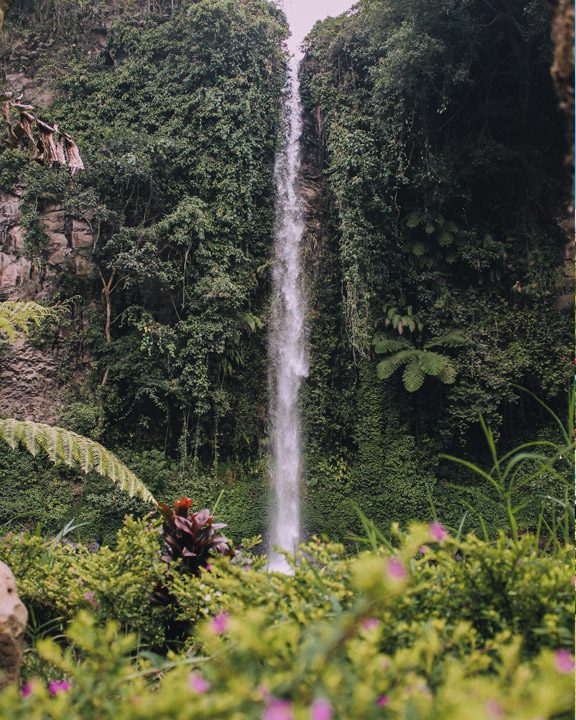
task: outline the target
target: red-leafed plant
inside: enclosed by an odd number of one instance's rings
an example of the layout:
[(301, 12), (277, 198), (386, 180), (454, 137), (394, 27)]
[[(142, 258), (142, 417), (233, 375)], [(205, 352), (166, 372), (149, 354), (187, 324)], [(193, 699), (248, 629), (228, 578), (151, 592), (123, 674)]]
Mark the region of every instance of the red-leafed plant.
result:
[(215, 523), (214, 518), (208, 509), (203, 509), (197, 512), (190, 512), (192, 500), (185, 497), (175, 502), (173, 509), (163, 503), (158, 503), (158, 508), (163, 518), (163, 531), (164, 545), (162, 558), (167, 562), (181, 560), (181, 566), (186, 570), (195, 575), (199, 575), (201, 567), (206, 567), (209, 563), (210, 555), (216, 553), (230, 557), (233, 553), (232, 543), (218, 532), (227, 526), (222, 523)]

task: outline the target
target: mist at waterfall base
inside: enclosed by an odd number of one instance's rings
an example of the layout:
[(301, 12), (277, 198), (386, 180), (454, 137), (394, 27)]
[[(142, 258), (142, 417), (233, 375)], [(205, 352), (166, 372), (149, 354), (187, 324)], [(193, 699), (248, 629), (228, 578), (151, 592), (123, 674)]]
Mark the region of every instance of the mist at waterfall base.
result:
[(302, 464), (299, 393), (303, 378), (308, 375), (305, 323), (306, 302), (301, 269), (301, 243), (305, 228), (304, 209), (299, 190), (300, 150), (300, 138), (302, 130), (302, 111), (298, 80), (299, 59), (295, 56), (290, 60), (288, 82), (283, 115), (283, 139), (275, 161), (276, 215), (272, 285), (272, 303), (269, 348), (270, 373), (269, 380), (271, 431), (271, 451), (270, 470), (273, 492), (269, 538), (269, 570), (290, 572), (286, 557), (274, 550), (274, 545), (294, 554), (300, 539), (300, 488)]

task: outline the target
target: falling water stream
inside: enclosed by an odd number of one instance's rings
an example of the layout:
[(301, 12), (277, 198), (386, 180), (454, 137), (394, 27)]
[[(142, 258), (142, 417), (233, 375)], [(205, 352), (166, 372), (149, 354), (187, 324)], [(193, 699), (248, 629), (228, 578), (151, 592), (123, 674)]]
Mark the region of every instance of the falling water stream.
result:
[(283, 140), (277, 154), (274, 174), (276, 189), (276, 214), (272, 286), (272, 307), (269, 346), (270, 373), (269, 381), (271, 431), (271, 457), (272, 501), (269, 540), (269, 570), (290, 573), (290, 568), (284, 556), (274, 550), (274, 545), (294, 554), (300, 539), (300, 487), (302, 470), (301, 423), (299, 393), (303, 378), (308, 374), (305, 322), (306, 301), (302, 273), (301, 245), (305, 227), (303, 202), (299, 190), (299, 175), (301, 162), (300, 141), (302, 130), (302, 110), (298, 75), (299, 59), (295, 56), (289, 63), (289, 74), (283, 114)]

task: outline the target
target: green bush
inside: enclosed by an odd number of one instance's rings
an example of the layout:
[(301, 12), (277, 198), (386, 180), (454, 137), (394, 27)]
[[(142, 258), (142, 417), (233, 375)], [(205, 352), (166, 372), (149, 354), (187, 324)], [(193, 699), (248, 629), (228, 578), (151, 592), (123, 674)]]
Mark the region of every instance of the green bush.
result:
[[(305, 546), (292, 576), (262, 573), (263, 559), (255, 560), (247, 550), (232, 562), (221, 559), (197, 579), (176, 574), (167, 580), (185, 618), (198, 613), (209, 616), (194, 627), (193, 643), (166, 658), (139, 649), (135, 635), (123, 636), (119, 624), (107, 620), (119, 611), (109, 604), (90, 615), (84, 609), (67, 629), (65, 643), (40, 639), (35, 648), (44, 665), (43, 678), (32, 679), (22, 698), (14, 687), (0, 693), (0, 717), (62, 720), (182, 718), (311, 719), (358, 720), (384, 718), (431, 720), (555, 718), (568, 720), (573, 706), (572, 655), (558, 646), (571, 646), (568, 633), (558, 632), (570, 612), (570, 573), (566, 554), (543, 555), (530, 535), (515, 543), (503, 536), (492, 546), (472, 536), (462, 540), (449, 536), (440, 525), (414, 526), (405, 534), (395, 531), (391, 543), (354, 557), (344, 555), (342, 547), (314, 541)], [(70, 588), (70, 572), (38, 577), (35, 564), (21, 561), (17, 569), (24, 598), (58, 582), (62, 594)], [(144, 523), (128, 522), (124, 533), (125, 561), (139, 549), (154, 556), (155, 534)], [(104, 564), (113, 565), (121, 588), (113, 596), (120, 602), (129, 587), (118, 557), (83, 559), (80, 565), (104, 572)], [(21, 551), (10, 550), (11, 559), (27, 557), (36, 540), (23, 538)], [(505, 578), (514, 583), (519, 598), (501, 590)], [(150, 575), (130, 580), (142, 591), (150, 582)], [(59, 552), (61, 565), (66, 565), (67, 552)], [(80, 592), (69, 604), (80, 607)], [(135, 615), (128, 609), (124, 615), (133, 623)]]
[(0, 558), (10, 566), (18, 579), (19, 594), (30, 611), (32, 633), (57, 621), (65, 624), (82, 609), (90, 609), (98, 620), (116, 620), (124, 630), (137, 633), (141, 644), (158, 645), (164, 641), (164, 631), (167, 620), (165, 611), (154, 603), (153, 596), (154, 590), (162, 581), (166, 566), (160, 559), (160, 545), (159, 522), (127, 518), (124, 526), (118, 533), (114, 549), (107, 547), (94, 551), (88, 546), (57, 540), (46, 540), (38, 535), (9, 533), (0, 540)]

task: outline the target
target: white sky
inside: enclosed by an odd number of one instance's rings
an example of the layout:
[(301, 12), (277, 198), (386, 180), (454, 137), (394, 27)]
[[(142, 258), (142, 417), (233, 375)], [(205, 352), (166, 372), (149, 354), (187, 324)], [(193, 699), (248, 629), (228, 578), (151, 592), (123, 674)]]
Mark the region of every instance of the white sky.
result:
[(291, 27), (292, 35), (288, 42), (289, 49), (293, 52), (298, 52), (299, 46), (316, 21), (323, 19), (328, 16), (336, 16), (353, 6), (354, 0), (280, 0), (280, 4), (284, 9)]

